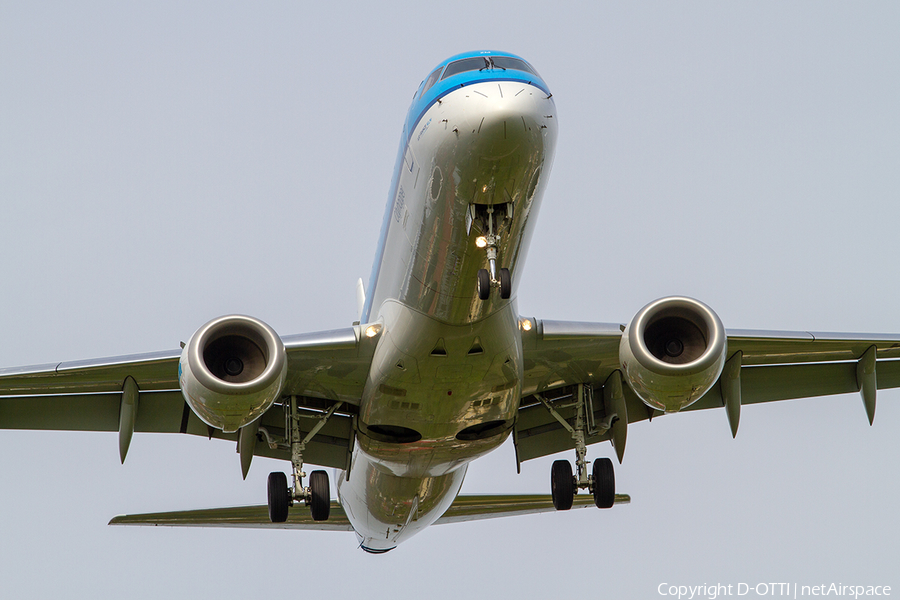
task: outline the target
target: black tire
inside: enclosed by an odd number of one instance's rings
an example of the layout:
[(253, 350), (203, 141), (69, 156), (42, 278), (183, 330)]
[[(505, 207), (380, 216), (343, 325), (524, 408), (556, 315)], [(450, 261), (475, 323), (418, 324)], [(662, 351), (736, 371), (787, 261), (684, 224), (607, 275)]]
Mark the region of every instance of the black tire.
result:
[(557, 510), (570, 510), (573, 504), (575, 492), (575, 484), (571, 465), (569, 461), (565, 460), (557, 460), (552, 464), (551, 473), (551, 493), (554, 506)]
[(273, 472), (269, 474), (267, 483), (268, 495), (268, 510), (270, 521), (274, 523), (282, 523), (286, 521), (288, 516), (288, 510), (290, 503), (290, 494), (287, 482), (286, 475), (282, 472)]
[(596, 506), (603, 509), (610, 508), (614, 505), (615, 497), (615, 479), (614, 470), (612, 462), (609, 458), (602, 458), (594, 461), (592, 469), (593, 481), (593, 495)]
[(310, 485), (310, 503), (311, 515), (314, 521), (324, 521), (329, 518), (330, 508), (330, 487), (328, 475), (325, 470), (318, 470), (312, 472), (309, 479)]
[(499, 273), (500, 285), (500, 295), (502, 299), (509, 299), (511, 295), (512, 289), (511, 275), (507, 268), (502, 268)]
[(486, 269), (480, 269), (477, 274), (477, 283), (478, 295), (481, 300), (488, 300), (490, 295), (490, 275)]

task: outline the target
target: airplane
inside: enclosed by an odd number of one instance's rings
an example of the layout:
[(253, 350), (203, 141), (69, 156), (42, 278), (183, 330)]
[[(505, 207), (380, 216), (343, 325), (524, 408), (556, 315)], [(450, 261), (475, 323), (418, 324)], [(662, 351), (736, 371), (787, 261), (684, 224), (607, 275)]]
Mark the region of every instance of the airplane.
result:
[[(870, 424), (874, 420), (876, 389), (900, 388), (900, 335), (727, 330), (713, 310), (698, 300), (677, 295), (651, 301), (626, 324), (557, 321), (518, 314), (515, 294), (552, 165), (558, 130), (554, 97), (544, 80), (526, 60), (508, 52), (480, 51), (456, 55), (438, 64), (417, 88), (404, 125), (371, 278), (357, 285), (358, 319), (351, 327), (281, 337), (262, 321), (245, 315), (225, 315), (202, 325), (179, 350), (0, 370), (0, 428), (117, 431), (120, 459), (125, 460), (134, 432), (184, 433), (235, 442), (245, 478), (254, 455), (289, 461), (292, 474), (269, 474), (266, 505), (119, 516), (111, 524), (284, 528), (354, 531), (363, 551), (384, 554), (429, 525), (592, 506), (607, 508), (630, 501), (617, 491), (611, 459), (588, 460), (587, 446), (609, 440), (622, 463), (629, 424), (683, 411), (723, 408), (733, 436), (737, 434), (742, 404), (859, 392)], [(574, 449), (575, 462), (556, 460), (551, 467), (550, 495), (459, 495), (468, 464), (511, 438), (517, 463)], [(332, 500), (330, 474), (321, 469), (305, 474), (306, 463), (335, 469), (336, 500)]]

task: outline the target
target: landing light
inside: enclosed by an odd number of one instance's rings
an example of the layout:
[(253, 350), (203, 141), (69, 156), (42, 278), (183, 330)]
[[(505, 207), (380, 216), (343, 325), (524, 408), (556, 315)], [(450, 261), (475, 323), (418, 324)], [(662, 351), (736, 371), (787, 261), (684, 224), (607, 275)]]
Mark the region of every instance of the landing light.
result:
[(530, 331), (532, 328), (532, 322), (528, 319), (523, 319), (521, 323), (521, 327), (523, 331)]
[(484, 236), (480, 236), (476, 238), (475, 243), (478, 248), (482, 248), (486, 247), (487, 243), (486, 237)]
[(381, 329), (381, 325), (374, 324), (367, 327), (365, 331), (366, 337), (370, 338), (374, 337), (379, 333)]

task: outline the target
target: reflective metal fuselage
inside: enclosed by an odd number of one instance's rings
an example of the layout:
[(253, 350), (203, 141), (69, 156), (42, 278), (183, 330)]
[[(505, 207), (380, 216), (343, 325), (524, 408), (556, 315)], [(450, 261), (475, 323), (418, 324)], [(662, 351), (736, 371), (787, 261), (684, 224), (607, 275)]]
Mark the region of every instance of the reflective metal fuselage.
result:
[[(384, 324), (361, 401), (351, 468), (338, 479), (338, 496), (365, 549), (388, 550), (439, 518), (452, 503), (462, 484), (468, 462), (498, 447), (510, 433), (519, 402), (523, 365), (519, 320), (514, 301), (517, 274), (521, 271), (552, 160), (556, 136), (555, 105), (544, 83), (533, 74), (488, 68), (444, 80), (429, 90), (417, 92), (402, 138), (396, 170), (362, 320)], [(495, 287), (487, 301), (478, 299), (477, 270), (489, 267), (485, 249), (476, 246), (476, 240), (490, 229), (497, 235), (497, 268), (508, 268), (513, 277), (513, 299), (504, 300)]]

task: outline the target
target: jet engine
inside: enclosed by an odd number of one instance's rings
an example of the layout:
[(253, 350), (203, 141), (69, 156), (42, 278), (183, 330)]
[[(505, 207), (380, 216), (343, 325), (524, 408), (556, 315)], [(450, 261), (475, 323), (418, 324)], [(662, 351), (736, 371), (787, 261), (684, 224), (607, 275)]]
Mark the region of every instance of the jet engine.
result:
[(206, 424), (230, 433), (252, 422), (262, 415), (280, 395), (287, 373), (286, 351), (281, 340), (271, 327), (259, 320), (241, 315), (229, 315), (212, 320), (196, 331), (184, 348), (179, 362), (179, 382), (184, 397), (195, 414)]
[(703, 303), (687, 297), (669, 297), (656, 300), (640, 310), (625, 329), (620, 341), (619, 358), (628, 384), (640, 399), (650, 407), (667, 412), (676, 412), (690, 405), (703, 396), (716, 382), (722, 371), (726, 357), (727, 342), (724, 327), (715, 312)]

